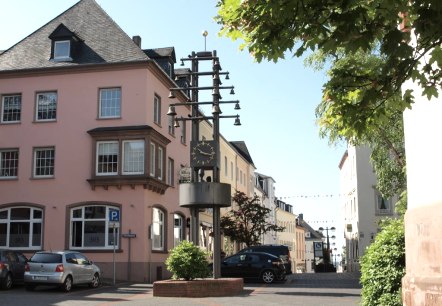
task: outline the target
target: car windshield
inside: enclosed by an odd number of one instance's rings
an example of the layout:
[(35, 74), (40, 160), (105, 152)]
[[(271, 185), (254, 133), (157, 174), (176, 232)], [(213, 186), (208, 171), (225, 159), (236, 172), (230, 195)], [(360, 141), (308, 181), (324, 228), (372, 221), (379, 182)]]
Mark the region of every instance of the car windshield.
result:
[(41, 263), (62, 263), (62, 256), (61, 254), (45, 253), (35, 253), (30, 260), (30, 262)]

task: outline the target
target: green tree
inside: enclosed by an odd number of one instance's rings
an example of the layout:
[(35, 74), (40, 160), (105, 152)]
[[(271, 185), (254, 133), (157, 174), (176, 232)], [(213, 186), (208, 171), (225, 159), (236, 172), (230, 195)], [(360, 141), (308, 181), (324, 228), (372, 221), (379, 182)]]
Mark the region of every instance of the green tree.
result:
[[(323, 102), (332, 104), (329, 110), (331, 117), (342, 124), (341, 131), (347, 136), (351, 134), (357, 135), (374, 122), (379, 125), (388, 120), (388, 112), (392, 110), (402, 111), (412, 105), (414, 98), (412, 90), (401, 92), (401, 87), (406, 80), (416, 81), (423, 88), (423, 94), (430, 98), (437, 95), (441, 85), (442, 71), (442, 2), (438, 0), (377, 0), (373, 1), (357, 0), (281, 0), (277, 1), (261, 0), (219, 0), (217, 21), (222, 25), (220, 33), (235, 40), (240, 39), (244, 41), (240, 48), (247, 48), (257, 61), (268, 60), (277, 61), (284, 58), (288, 51), (298, 57), (306, 54), (311, 51), (320, 51), (328, 60), (339, 60), (339, 64), (333, 62), (329, 81), (324, 85)], [(410, 45), (411, 37), (410, 25), (416, 35), (414, 43)], [(348, 56), (362, 53), (365, 60), (361, 63), (356, 56)], [(418, 65), (425, 55), (427, 59), (423, 65)]]
[(244, 192), (236, 191), (232, 199), (237, 206), (237, 209), (230, 210), (225, 215), (221, 217), (220, 227), (224, 235), (237, 242), (244, 243), (248, 246), (259, 244), (261, 240), (262, 235), (270, 231), (283, 231), (285, 228), (267, 222), (266, 220), (271, 210), (262, 205), (256, 195), (252, 198), (247, 197)]

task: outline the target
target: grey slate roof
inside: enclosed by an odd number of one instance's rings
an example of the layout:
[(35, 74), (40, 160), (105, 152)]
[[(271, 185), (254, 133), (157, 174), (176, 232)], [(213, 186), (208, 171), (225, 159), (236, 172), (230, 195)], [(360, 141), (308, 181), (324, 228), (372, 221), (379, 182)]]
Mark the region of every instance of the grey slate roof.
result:
[(246, 145), (244, 141), (231, 141), (230, 143), (247, 161), (253, 165), (254, 165), (253, 161)]
[[(120, 63), (126, 62), (147, 61), (149, 58), (94, 0), (82, 0), (7, 50), (0, 54), (0, 71), (30, 69), (40, 69), (91, 64)], [(48, 36), (62, 23), (84, 41), (78, 57), (73, 62), (56, 62), (50, 60), (51, 50), (51, 40)]]
[(163, 47), (165, 48), (161, 48), (147, 49), (143, 50), (148, 57), (153, 59), (156, 58), (171, 57), (174, 63), (175, 61), (176, 63), (176, 58), (175, 51), (174, 47)]

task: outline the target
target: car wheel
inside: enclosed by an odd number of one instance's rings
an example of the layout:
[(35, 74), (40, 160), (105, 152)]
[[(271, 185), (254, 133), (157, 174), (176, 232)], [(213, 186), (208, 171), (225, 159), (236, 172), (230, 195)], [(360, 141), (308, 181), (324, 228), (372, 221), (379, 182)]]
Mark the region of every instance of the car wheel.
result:
[(8, 273), (3, 280), (0, 285), (2, 289), (4, 289), (8, 290), (12, 288), (13, 280), (12, 282), (12, 277), (10, 273)]
[(61, 287), (61, 288), (64, 292), (68, 292), (71, 291), (72, 287), (72, 278), (71, 276), (67, 276), (64, 282)]
[(98, 273), (95, 273), (93, 277), (93, 278), (92, 282), (88, 285), (90, 286), (88, 287), (95, 288), (99, 287), (100, 283), (100, 277)]
[(25, 289), (28, 291), (33, 291), (35, 289), (35, 285), (27, 284), (25, 284)]
[(275, 279), (275, 274), (274, 272), (270, 270), (267, 270), (262, 273), (261, 278), (265, 283), (272, 283)]

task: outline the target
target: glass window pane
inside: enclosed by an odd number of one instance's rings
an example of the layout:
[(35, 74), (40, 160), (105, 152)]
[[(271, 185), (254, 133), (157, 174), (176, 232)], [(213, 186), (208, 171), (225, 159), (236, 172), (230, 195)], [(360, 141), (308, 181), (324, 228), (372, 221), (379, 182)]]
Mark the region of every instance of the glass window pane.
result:
[(55, 120), (56, 118), (57, 102), (57, 93), (55, 92), (48, 92), (44, 93), (41, 93), (37, 94), (37, 103), (36, 120), (38, 121), (42, 120), (44, 121), (51, 120)]
[(69, 58), (70, 56), (70, 41), (59, 41), (54, 43), (54, 57), (55, 59), (60, 58)]
[(4, 150), (0, 151), (0, 177), (17, 177), (18, 173), (18, 158), (19, 154), (18, 150)]
[(0, 223), (0, 246), (7, 246), (7, 224), (4, 223)]
[(118, 157), (119, 149), (118, 142), (99, 142), (98, 145), (97, 156), (97, 174), (118, 174)]
[(82, 240), (83, 226), (82, 228), (83, 222), (81, 221), (74, 221), (72, 224), (72, 246), (77, 247), (82, 247), (82, 243), (83, 239)]
[(99, 118), (116, 118), (120, 117), (121, 113), (121, 88), (108, 88), (106, 89), (100, 89), (100, 107)]
[(105, 219), (106, 217), (106, 207), (104, 206), (88, 206), (90, 207), (85, 207), (85, 219)]
[(55, 150), (52, 148), (47, 148), (43, 149), (36, 149), (34, 155), (34, 175), (38, 177), (40, 176), (43, 177), (52, 177), (54, 174), (54, 172)]
[(9, 96), (3, 96), (2, 107), (2, 112), (1, 121), (4, 122), (19, 122), (21, 119), (21, 95), (11, 95)]
[(11, 220), (30, 220), (30, 208), (12, 208), (11, 211)]
[(105, 221), (85, 221), (84, 224), (84, 246), (87, 247), (104, 247), (105, 245)]
[(144, 174), (144, 158), (145, 160), (144, 149), (145, 145), (143, 140), (138, 141), (124, 141), (123, 144), (124, 149), (123, 156), (124, 154), (123, 172), (126, 174)]
[(7, 219), (8, 217), (8, 210), (4, 210), (0, 211), (0, 219)]
[(10, 237), (9, 246), (12, 247), (29, 247), (29, 234), (30, 226), (29, 222), (11, 222), (10, 225)]
[(34, 223), (33, 226), (32, 242), (32, 246), (41, 246), (42, 242), (42, 224), (40, 223)]

